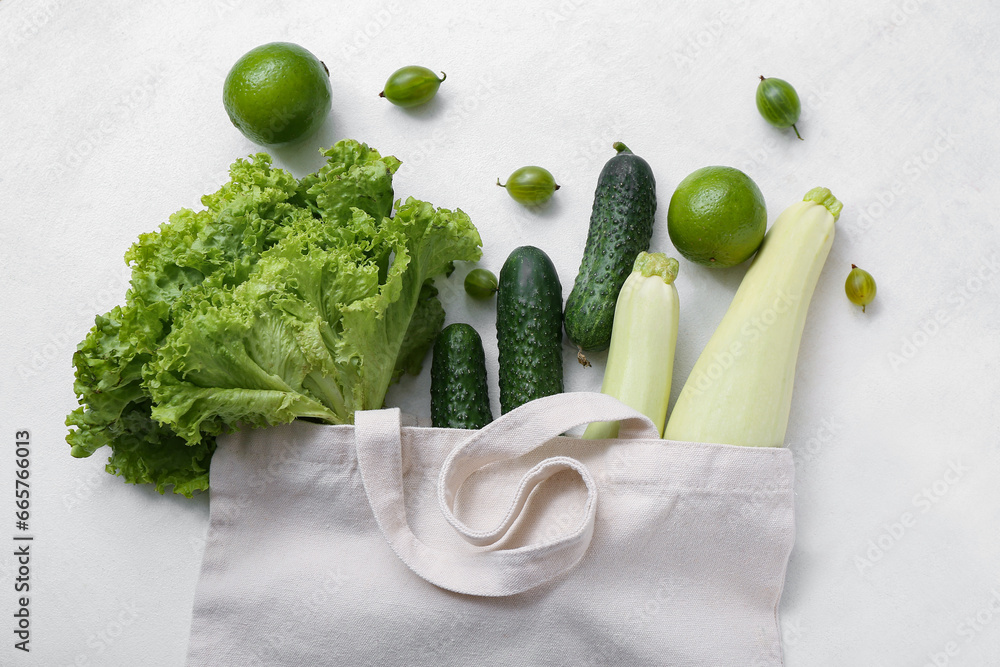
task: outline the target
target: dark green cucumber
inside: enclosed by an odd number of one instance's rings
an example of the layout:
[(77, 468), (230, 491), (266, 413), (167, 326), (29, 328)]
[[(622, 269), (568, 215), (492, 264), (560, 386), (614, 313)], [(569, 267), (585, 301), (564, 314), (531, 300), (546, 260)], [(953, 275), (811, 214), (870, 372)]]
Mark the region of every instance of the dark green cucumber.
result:
[(497, 298), (497, 336), (499, 360), (499, 382), (501, 411), (505, 413), (531, 400), (563, 392), (562, 339), (562, 288), (554, 265), (545, 252), (533, 246), (523, 246), (513, 250), (500, 271)]
[(480, 336), (471, 325), (460, 323), (454, 323), (444, 328), (435, 342), (431, 370), (431, 414), (433, 427), (480, 429), (493, 420), (489, 401), (484, 350)]
[(587, 241), (580, 267), (573, 289), (566, 302), (565, 327), (568, 338), (582, 350), (604, 350), (610, 343), (616, 301), (623, 284), (630, 273), (638, 253), (649, 249), (656, 205), (654, 176), (647, 162), (634, 154), (622, 143), (616, 142), (613, 147), (619, 152), (607, 162), (600, 174), (595, 194)]

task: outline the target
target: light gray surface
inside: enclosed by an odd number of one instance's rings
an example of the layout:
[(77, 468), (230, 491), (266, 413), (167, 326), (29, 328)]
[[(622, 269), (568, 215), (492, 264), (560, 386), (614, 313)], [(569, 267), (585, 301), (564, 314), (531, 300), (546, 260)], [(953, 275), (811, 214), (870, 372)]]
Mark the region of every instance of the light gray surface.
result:
[[(457, 10), (432, 3), (151, 2), (147, 3), (0, 2), (0, 249), (3, 303), (0, 343), (0, 487), (12, 488), (14, 430), (32, 429), (33, 461), (32, 653), (20, 654), (3, 626), (2, 664), (90, 665), (178, 665), (182, 660), (207, 517), (207, 500), (166, 497), (107, 476), (101, 454), (82, 461), (70, 458), (62, 419), (75, 406), (69, 357), (97, 314), (122, 301), (128, 273), (120, 258), (131, 242), (224, 181), (230, 161), (257, 150), (230, 125), (221, 103), (221, 83), (230, 65), (252, 46), (279, 39), (301, 43), (327, 62), (334, 89), (334, 112), (319, 135), (300, 147), (277, 151), (277, 162), (301, 176), (322, 163), (316, 148), (350, 136), (403, 159), (395, 192), (468, 211), (485, 239), (483, 266), (497, 272), (511, 248), (529, 242), (553, 256), (568, 295), (582, 251), (597, 174), (619, 139), (650, 162), (658, 179), (659, 205), (653, 249), (674, 253), (665, 230), (668, 197), (687, 172), (712, 163), (740, 167), (759, 183), (773, 217), (815, 185), (828, 186), (845, 204), (833, 250), (814, 297), (802, 345), (787, 441), (795, 452), (798, 532), (782, 604), (786, 665), (980, 665), (1000, 663), (998, 446), (1000, 245), (995, 208), (1000, 141), (996, 130), (1000, 19), (989, 2), (796, 3), (684, 2), (654, 9), (637, 3), (519, 2)], [(683, 261), (677, 283), (681, 301), (674, 397), (734, 292), (744, 269), (713, 273)], [(387, 75), (403, 64), (423, 64), (449, 73), (437, 99), (426, 108), (406, 113), (376, 97)], [(795, 83), (803, 101), (802, 142), (763, 123), (752, 102), (760, 73)], [(563, 188), (542, 212), (524, 211), (492, 183), (523, 164), (547, 165)], [(450, 321), (469, 321), (482, 332), (489, 360), (496, 357), (492, 306), (468, 302), (459, 287), (463, 266), (443, 291)], [(845, 299), (842, 284), (852, 262), (868, 268), (879, 282), (878, 298), (864, 315)], [(392, 390), (389, 401), (423, 418), (429, 415), (427, 373)], [(591, 370), (577, 367), (567, 345), (567, 389), (598, 389), (602, 356)], [(0, 611), (12, 626), (14, 559), (2, 549)], [(8, 522), (0, 535), (14, 533), (12, 492), (0, 498)]]

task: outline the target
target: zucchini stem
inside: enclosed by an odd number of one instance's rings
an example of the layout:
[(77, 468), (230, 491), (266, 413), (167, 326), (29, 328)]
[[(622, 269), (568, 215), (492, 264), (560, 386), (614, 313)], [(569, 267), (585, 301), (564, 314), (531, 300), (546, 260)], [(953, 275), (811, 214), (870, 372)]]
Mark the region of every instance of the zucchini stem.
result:
[(640, 252), (635, 261), (633, 267), (633, 272), (637, 272), (646, 277), (659, 276), (665, 284), (672, 284), (676, 278), (679, 270), (679, 264), (676, 259), (668, 257), (662, 253), (656, 253)]
[(816, 187), (807, 192), (802, 201), (810, 201), (824, 206), (831, 214), (836, 222), (839, 218), (843, 206), (841, 202), (832, 194), (828, 188), (820, 187)]

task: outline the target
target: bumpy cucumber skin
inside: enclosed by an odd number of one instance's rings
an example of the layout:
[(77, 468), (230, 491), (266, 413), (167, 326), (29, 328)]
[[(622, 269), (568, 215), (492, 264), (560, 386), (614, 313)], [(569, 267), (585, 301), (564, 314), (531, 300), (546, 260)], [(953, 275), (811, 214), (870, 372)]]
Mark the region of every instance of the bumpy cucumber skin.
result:
[(462, 323), (453, 323), (443, 329), (434, 345), (431, 372), (431, 414), (433, 426), (447, 428), (480, 429), (493, 420), (489, 400), (484, 349), (479, 334), (472, 326)]
[(545, 252), (533, 246), (521, 246), (512, 252), (500, 271), (497, 300), (497, 332), (499, 367), (500, 410), (505, 413), (531, 400), (563, 392), (562, 337), (562, 288), (554, 265)]
[(565, 325), (567, 335), (571, 341), (584, 350), (604, 350), (609, 346), (617, 297), (632, 268), (638, 253), (649, 249), (656, 207), (655, 181), (651, 168), (645, 160), (624, 148), (607, 162), (600, 174), (595, 194), (587, 241), (580, 267), (573, 289), (566, 302)]

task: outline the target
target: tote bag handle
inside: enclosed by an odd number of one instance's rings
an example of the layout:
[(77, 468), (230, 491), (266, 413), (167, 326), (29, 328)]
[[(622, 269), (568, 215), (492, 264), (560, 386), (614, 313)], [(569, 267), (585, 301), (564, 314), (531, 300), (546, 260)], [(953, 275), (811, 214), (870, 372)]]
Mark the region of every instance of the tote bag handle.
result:
[(362, 411), (355, 414), (355, 431), (357, 458), (366, 494), (378, 525), (394, 552), (411, 570), (430, 583), (458, 593), (482, 596), (504, 596), (524, 592), (554, 579), (574, 566), (584, 556), (593, 535), (598, 488), (584, 463), (568, 456), (553, 456), (542, 461), (523, 474), (503, 519), (492, 529), (474, 530), (455, 517), (453, 501), (464, 482), (476, 471), (492, 463), (516, 458), (537, 448), (571, 428), (596, 421), (620, 421), (619, 439), (659, 439), (659, 432), (649, 418), (609, 396), (592, 392), (561, 393), (532, 401), (505, 414), (482, 429), (474, 432), (451, 452), (441, 469), (438, 482), (438, 500), (445, 518), (471, 545), (490, 546), (504, 537), (520, 515), (532, 490), (546, 479), (563, 470), (575, 470), (587, 488), (587, 499), (579, 526), (557, 539), (509, 549), (452, 551), (428, 547), (414, 535), (407, 521), (403, 495), (400, 414), (398, 409)]

